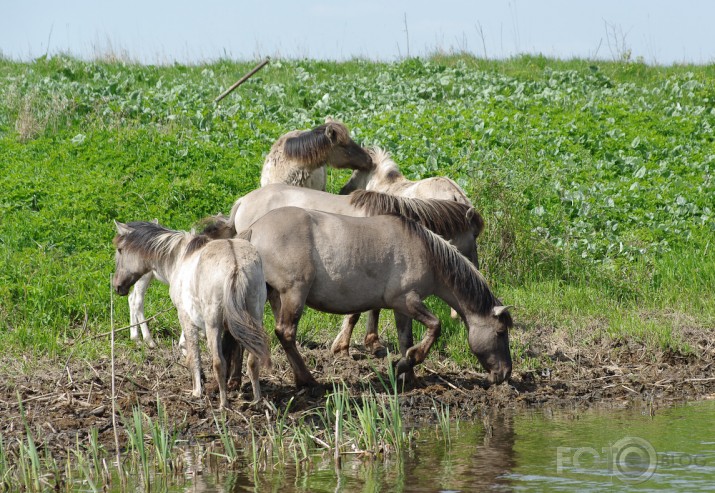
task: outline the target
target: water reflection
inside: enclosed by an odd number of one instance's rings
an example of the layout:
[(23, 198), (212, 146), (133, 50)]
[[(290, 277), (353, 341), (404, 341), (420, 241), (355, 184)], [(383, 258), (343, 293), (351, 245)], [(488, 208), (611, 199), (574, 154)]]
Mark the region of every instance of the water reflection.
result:
[[(460, 423), (452, 427), (449, 445), (434, 429), (418, 430), (410, 452), (382, 460), (367, 460), (346, 456), (340, 468), (330, 459), (317, 459), (311, 464), (276, 464), (254, 477), (247, 464), (242, 464), (236, 472), (208, 468), (175, 491), (216, 493), (251, 492), (361, 492), (368, 493), (510, 491), (537, 489), (541, 491), (653, 491), (710, 491), (715, 480), (715, 403), (700, 403), (660, 411), (655, 417), (632, 411), (599, 411), (547, 413), (536, 411), (516, 413), (507, 411), (489, 413), (481, 423)], [(626, 437), (639, 437), (647, 441), (656, 453), (657, 467), (652, 475), (636, 485), (627, 475), (615, 473), (613, 460), (604, 450)], [(573, 454), (585, 446), (592, 452), (579, 462)], [(567, 458), (559, 465), (559, 454)]]

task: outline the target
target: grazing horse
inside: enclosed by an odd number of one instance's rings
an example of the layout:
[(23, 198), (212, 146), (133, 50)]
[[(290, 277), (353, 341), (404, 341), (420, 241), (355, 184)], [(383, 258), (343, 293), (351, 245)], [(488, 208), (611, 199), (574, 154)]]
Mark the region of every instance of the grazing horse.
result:
[(262, 169), (260, 181), (261, 186), (276, 183), (281, 183), (324, 191), (326, 186), (326, 176), (325, 165), (327, 164), (336, 168), (348, 168), (366, 171), (372, 167), (372, 162), (368, 153), (351, 139), (347, 127), (342, 123), (327, 119), (325, 124), (306, 131), (294, 130), (283, 135), (275, 142), (266, 158)]
[[(200, 397), (202, 390), (200, 370), (201, 364), (198, 337), (199, 330), (204, 329), (211, 355), (213, 371), (219, 387), (221, 409), (228, 407), (226, 388), (228, 370), (223, 348), (222, 337), (226, 340), (227, 332), (244, 348), (249, 351), (248, 372), (252, 384), (255, 402), (262, 396), (258, 379), (259, 365), (270, 366), (270, 353), (267, 337), (262, 326), (263, 307), (266, 301), (266, 287), (261, 260), (256, 250), (249, 242), (239, 239), (210, 241), (206, 236), (171, 230), (151, 222), (132, 222), (125, 224), (116, 222), (118, 235), (114, 238), (116, 270), (112, 282), (114, 290), (120, 295), (127, 295), (132, 285), (152, 271), (168, 281), (171, 299), (176, 307), (186, 341), (188, 363), (193, 379), (193, 397)], [(240, 367), (231, 369), (240, 379)], [(242, 350), (233, 352), (242, 359)]]
[[(483, 218), (470, 206), (454, 201), (426, 201), (418, 199), (403, 198), (378, 192), (358, 190), (349, 196), (341, 196), (304, 188), (293, 187), (280, 184), (274, 184), (253, 191), (236, 201), (228, 218), (224, 216), (215, 216), (204, 220), (209, 224), (203, 232), (211, 237), (231, 238), (268, 212), (279, 207), (292, 206), (357, 217), (372, 216), (384, 214), (398, 214), (417, 221), (432, 231), (451, 241), (476, 266), (478, 262), (476, 240), (484, 226)], [(360, 313), (345, 316), (342, 327), (331, 348), (334, 354), (348, 354), (350, 339)], [(364, 345), (375, 354), (384, 354), (384, 348), (379, 340), (378, 333), (379, 310), (369, 313)]]
[[(509, 312), (492, 293), (482, 275), (454, 246), (415, 222), (400, 216), (386, 215), (359, 218), (292, 207), (271, 210), (238, 236), (249, 238), (260, 254), (268, 287), (268, 298), (276, 320), (276, 333), (288, 357), (297, 386), (316, 384), (296, 347), (297, 326), (305, 305), (324, 312), (346, 314), (387, 307), (394, 311), (401, 356), (396, 368), (398, 374), (411, 373), (414, 366), (423, 362), (441, 330), (440, 320), (422, 303), (427, 296), (436, 295), (457, 311), (467, 325), (469, 347), (489, 374), (490, 383), (499, 383), (509, 378), (512, 368), (509, 346), (508, 330), (513, 324)], [(428, 328), (420, 344), (413, 345), (411, 319), (416, 319)]]

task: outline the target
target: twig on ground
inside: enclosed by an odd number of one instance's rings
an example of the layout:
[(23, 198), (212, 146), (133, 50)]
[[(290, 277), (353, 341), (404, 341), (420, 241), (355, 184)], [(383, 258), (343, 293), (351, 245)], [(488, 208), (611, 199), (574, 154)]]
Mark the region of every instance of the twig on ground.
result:
[(436, 372), (427, 367), (424, 367), (424, 369), (433, 375), (434, 375), (440, 380), (451, 388), (460, 392), (464, 394), (467, 394), (464, 390), (451, 383), (441, 376)]

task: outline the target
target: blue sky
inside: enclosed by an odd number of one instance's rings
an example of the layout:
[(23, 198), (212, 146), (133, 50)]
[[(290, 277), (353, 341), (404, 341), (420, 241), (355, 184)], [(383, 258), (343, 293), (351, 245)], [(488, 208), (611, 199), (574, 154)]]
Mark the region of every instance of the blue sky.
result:
[(585, 57), (613, 59), (630, 50), (632, 58), (642, 57), (648, 63), (715, 63), (715, 2), (691, 0), (604, 0), (587, 2), (575, 0), (441, 1), (403, 0), (327, 1), (155, 0), (110, 2), (103, 0), (0, 0), (0, 51), (5, 57), (26, 60), (49, 53), (67, 52), (85, 58), (115, 54), (146, 63), (200, 62), (227, 56), (234, 59), (251, 60), (266, 56), (293, 58), (343, 59), (357, 57), (392, 61), (408, 55), (426, 55), (438, 50), (464, 50), (491, 58), (502, 58), (521, 53), (539, 53), (558, 58)]

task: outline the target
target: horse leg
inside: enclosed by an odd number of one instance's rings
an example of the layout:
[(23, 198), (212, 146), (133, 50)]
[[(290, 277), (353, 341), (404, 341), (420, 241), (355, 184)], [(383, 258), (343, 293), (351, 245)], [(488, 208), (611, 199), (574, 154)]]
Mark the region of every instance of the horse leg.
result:
[(397, 363), (395, 368), (397, 376), (404, 374), (405, 383), (416, 380), (413, 367), (405, 357), (408, 350), (413, 344), (412, 319), (408, 316), (394, 310), (394, 314), (398, 335), (398, 340), (400, 351), (402, 357)]
[(364, 340), (364, 344), (366, 349), (370, 350), (373, 355), (377, 357), (386, 357), (386, 347), (380, 343), (378, 333), (380, 309), (376, 309), (368, 312), (368, 316), (366, 328), (366, 334)]
[(331, 346), (331, 352), (335, 355), (340, 355), (349, 356), (349, 345), (353, 330), (359, 319), (361, 314), (359, 312), (354, 314), (346, 315), (343, 319), (342, 327)]
[[(276, 327), (275, 332), (285, 352), (294, 374), (295, 384), (297, 387), (308, 386), (316, 386), (317, 382), (311, 374), (296, 347), (296, 338), (297, 326), (303, 310), (305, 296), (301, 297), (296, 291), (280, 294), (270, 289), (268, 297), (275, 315), (276, 321)], [(280, 300), (276, 304), (276, 297)]]
[(201, 376), (201, 367), (200, 350), (198, 340), (198, 336), (199, 328), (192, 323), (189, 315), (182, 310), (179, 313), (179, 318), (182, 328), (183, 334), (185, 338), (187, 363), (192, 376), (193, 386), (192, 396), (197, 398), (201, 396), (202, 391)]
[(414, 346), (409, 348), (403, 358), (409, 361), (412, 366), (422, 363), (426, 359), (431, 347), (440, 335), (441, 331), (441, 323), (438, 317), (428, 310), (428, 309), (415, 293), (407, 297), (407, 306), (410, 311), (410, 315), (416, 320), (423, 324), (427, 329), (421, 342)]
[(242, 366), (244, 353), (244, 349), (229, 332), (225, 330), (222, 339), (222, 349), (223, 355), (227, 363), (227, 390), (236, 390), (240, 389), (242, 378)]
[(212, 364), (213, 372), (219, 388), (219, 394), (220, 410), (228, 409), (228, 403), (226, 386), (227, 376), (227, 369), (226, 360), (224, 356), (222, 345), (222, 337), (223, 329), (220, 324), (215, 324), (207, 323), (205, 328), (207, 345), (212, 359)]
[(260, 386), (259, 377), (260, 362), (250, 351), (247, 360), (247, 372), (252, 385), (253, 393), (253, 400), (250, 405), (253, 405), (259, 402), (261, 398), (261, 390)]
[(139, 335), (138, 333), (141, 328), (142, 335), (147, 344), (151, 348), (155, 348), (156, 344), (153, 339), (149, 331), (148, 325), (145, 318), (144, 309), (144, 300), (146, 292), (154, 276), (151, 271), (140, 278), (135, 284), (128, 298), (130, 314), (130, 336), (131, 340), (138, 340)]

